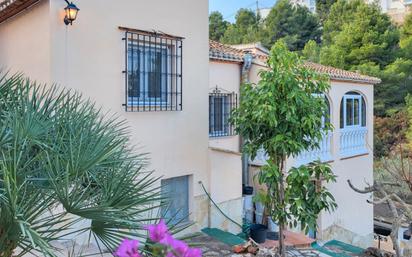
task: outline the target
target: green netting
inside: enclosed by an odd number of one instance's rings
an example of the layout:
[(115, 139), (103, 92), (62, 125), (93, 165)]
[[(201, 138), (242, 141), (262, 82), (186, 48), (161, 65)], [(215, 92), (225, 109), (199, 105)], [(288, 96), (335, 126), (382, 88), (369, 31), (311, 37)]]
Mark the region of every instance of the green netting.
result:
[(312, 243), (311, 245), (313, 249), (318, 250), (318, 251), (333, 257), (350, 257), (359, 256), (364, 250), (364, 249), (348, 244), (342, 242), (337, 240), (333, 240), (328, 242), (321, 246), (316, 242)]
[(246, 241), (238, 236), (235, 235), (231, 233), (223, 231), (219, 229), (215, 228), (205, 228), (201, 230), (202, 232), (215, 239), (228, 245), (233, 246), (241, 244), (244, 244)]

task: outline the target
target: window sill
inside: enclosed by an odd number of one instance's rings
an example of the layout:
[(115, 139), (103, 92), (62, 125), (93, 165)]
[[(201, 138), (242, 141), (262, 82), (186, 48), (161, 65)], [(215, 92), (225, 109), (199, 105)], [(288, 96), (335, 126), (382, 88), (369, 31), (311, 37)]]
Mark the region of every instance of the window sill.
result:
[(236, 135), (225, 134), (221, 135), (215, 135), (209, 134), (209, 138), (212, 139), (226, 138), (233, 137), (238, 136)]

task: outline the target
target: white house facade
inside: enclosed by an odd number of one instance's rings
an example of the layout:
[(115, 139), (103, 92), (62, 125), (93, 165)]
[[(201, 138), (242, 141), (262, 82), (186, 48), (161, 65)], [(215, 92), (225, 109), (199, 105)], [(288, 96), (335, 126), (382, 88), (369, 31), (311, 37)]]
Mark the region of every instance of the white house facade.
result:
[[(159, 184), (172, 202), (172, 213), (162, 213), (166, 218), (176, 216), (196, 223), (190, 229), (197, 231), (205, 227), (216, 227), (237, 233), (243, 216), (242, 184), (254, 185), (253, 176), (265, 162), (264, 153), (256, 160), (249, 160), (241, 155), (241, 138), (235, 134), (228, 121), (230, 110), (238, 105), (240, 84), (244, 81), (257, 82), (259, 71), (266, 68), (267, 50), (260, 46), (248, 45), (231, 47), (208, 41), (208, 0), (145, 1), (141, 0), (110, 1), (106, 0), (76, 0), (75, 4), (80, 8), (77, 19), (70, 26), (64, 23), (66, 1), (60, 0), (0, 0), (0, 66), (12, 73), (21, 72), (40, 83), (57, 84), (80, 91), (86, 97), (94, 101), (106, 111), (114, 113), (127, 121), (132, 141), (138, 151), (150, 153), (150, 166), (161, 179)], [(320, 150), (312, 151), (287, 161), (288, 166), (303, 164), (318, 159), (330, 163), (339, 181), (329, 186), (340, 208), (334, 213), (320, 215), (317, 237), (323, 239), (339, 239), (359, 245), (365, 245), (372, 241), (373, 225), (372, 206), (366, 204), (367, 196), (357, 194), (349, 189), (345, 180), (350, 179), (356, 186), (362, 186), (365, 181), (372, 182), (373, 146), (373, 87), (379, 80), (358, 74), (309, 63), (310, 68), (330, 76), (331, 88), (327, 95), (331, 112), (331, 121), (335, 129), (326, 135)], [(233, 220), (228, 220), (221, 211)]]
[[(336, 239), (359, 246), (371, 246), (373, 239), (373, 207), (366, 201), (372, 196), (355, 193), (348, 185), (347, 180), (360, 187), (373, 182), (373, 86), (381, 81), (378, 79), (313, 63), (306, 62), (306, 66), (322, 74), (329, 76), (331, 87), (326, 96), (330, 111), (330, 121), (335, 129), (324, 135), (320, 148), (305, 152), (298, 156), (287, 160), (286, 165), (289, 168), (293, 166), (306, 164), (312, 161), (319, 160), (330, 164), (334, 173), (337, 177), (337, 183), (328, 185), (329, 189), (336, 199), (339, 208), (334, 213), (323, 213), (318, 220), (319, 230), (311, 235), (322, 240)], [(259, 44), (252, 44), (237, 46), (230, 46), (210, 41), (210, 97), (214, 97), (214, 90), (218, 89), (222, 94), (231, 95), (238, 95), (242, 79), (254, 83), (259, 81), (259, 71), (266, 68), (265, 62), (268, 52)], [(225, 155), (229, 155), (228, 150), (234, 156), (239, 154), (241, 140), (238, 135), (225, 132), (219, 135), (211, 135), (209, 144), (213, 151), (225, 152)], [(266, 162), (266, 155), (262, 150), (254, 160), (249, 160), (247, 165), (243, 166), (244, 172), (243, 184), (251, 185), (256, 189), (262, 187), (252, 178)], [(229, 180), (230, 187), (240, 186), (239, 181)], [(249, 54), (253, 57), (249, 65), (244, 61)], [(216, 103), (210, 102), (211, 109), (216, 108)], [(225, 131), (230, 131), (229, 125)], [(215, 114), (211, 113), (212, 120)], [(213, 122), (208, 124), (213, 127)]]
[(126, 120), (132, 143), (140, 153), (148, 153), (150, 158), (149, 170), (155, 170), (154, 176), (162, 177), (160, 183), (172, 201), (171, 213), (164, 214), (171, 217), (179, 211), (179, 217), (194, 221), (195, 225), (191, 229), (196, 231), (208, 226), (209, 203), (200, 181), (209, 191), (210, 185), (208, 154), (208, 64), (208, 0), (177, 0), (171, 1), (153, 0), (149, 1), (135, 0), (112, 1), (106, 0), (77, 0), (73, 2), (80, 10), (73, 25), (67, 25), (63, 22), (67, 3), (63, 0), (25, 0), (21, 1), (9, 0), (0, 2), (0, 66), (12, 73), (21, 72), (40, 83), (56, 84), (80, 91), (85, 98), (89, 98), (102, 108)]

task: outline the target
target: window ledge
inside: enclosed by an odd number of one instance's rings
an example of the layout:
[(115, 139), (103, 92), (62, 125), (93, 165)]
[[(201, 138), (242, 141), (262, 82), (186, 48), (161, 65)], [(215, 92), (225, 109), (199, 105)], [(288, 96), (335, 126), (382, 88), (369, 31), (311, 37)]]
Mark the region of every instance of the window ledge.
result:
[(346, 160), (359, 157), (366, 156), (370, 154), (367, 152), (363, 153), (361, 153), (348, 156), (344, 156), (339, 159), (341, 160)]
[(209, 147), (210, 150), (221, 152), (230, 154), (234, 154), (239, 156), (243, 155), (239, 152), (230, 150), (216, 147)]

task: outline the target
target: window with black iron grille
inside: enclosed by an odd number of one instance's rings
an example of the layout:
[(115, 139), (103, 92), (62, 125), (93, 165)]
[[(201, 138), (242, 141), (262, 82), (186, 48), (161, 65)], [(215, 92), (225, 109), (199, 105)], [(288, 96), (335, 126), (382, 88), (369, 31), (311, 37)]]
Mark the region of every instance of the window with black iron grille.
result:
[(178, 111), (182, 110), (182, 42), (183, 38), (169, 35), (159, 32), (150, 32), (138, 30), (126, 29), (124, 40), (125, 42), (125, 92), (125, 105), (126, 111), (136, 112), (149, 111)]
[(218, 137), (229, 136), (234, 135), (234, 130), (232, 126), (229, 121), (230, 114), (237, 105), (237, 94), (233, 93), (225, 92), (222, 89), (216, 88), (209, 94), (209, 137)]

